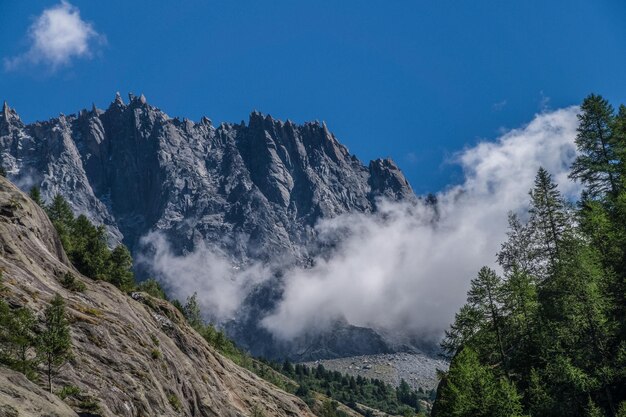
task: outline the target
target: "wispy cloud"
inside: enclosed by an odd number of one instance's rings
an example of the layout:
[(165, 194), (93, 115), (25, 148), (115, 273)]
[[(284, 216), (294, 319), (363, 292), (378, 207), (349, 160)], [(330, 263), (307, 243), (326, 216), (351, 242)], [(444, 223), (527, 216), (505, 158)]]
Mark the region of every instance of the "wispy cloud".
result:
[(545, 112), (546, 112), (550, 110), (550, 102), (551, 98), (549, 96), (545, 95), (543, 90), (541, 90), (540, 93), (539, 107), (540, 111)]
[(575, 198), (580, 188), (566, 177), (576, 153), (574, 142), (577, 124), (577, 107), (538, 114), (527, 126), (505, 132), (496, 140), (482, 142), (457, 154), (454, 161), (463, 168), (464, 181), (437, 194), (438, 205), (381, 202), (378, 214), (353, 213), (321, 221), (317, 226), (319, 247), (334, 247), (333, 251), (316, 258), (310, 268), (255, 264), (239, 269), (217, 251), (202, 245), (186, 256), (176, 256), (162, 234), (155, 233), (144, 238), (142, 242), (153, 249), (153, 254), (142, 260), (168, 288), (173, 296), (182, 299), (196, 291), (204, 310), (211, 319), (221, 321), (233, 318), (247, 296), (260, 284), (267, 283), (274, 271), (281, 270), (284, 290), (275, 309), (262, 319), (262, 324), (279, 339), (289, 339), (330, 329), (339, 321), (377, 329), (388, 335), (406, 335), (420, 338), (424, 341), (437, 341), (463, 301), (470, 281), (482, 265), (492, 265), (506, 231), (508, 211), (523, 212), (528, 206), (528, 193), (539, 165), (552, 173), (565, 195)]
[(577, 123), (575, 107), (538, 115), (525, 127), (509, 131), (495, 141), (481, 143), (460, 153), (457, 158), (464, 171), (465, 179), (463, 183), (438, 194), (436, 210), (425, 204), (384, 203), (379, 214), (349, 214), (321, 222), (318, 227), (321, 236), (348, 235), (329, 258), (316, 260), (314, 267), (307, 269), (294, 269), (285, 274), (285, 292), (275, 311), (263, 320), (264, 326), (280, 338), (289, 339), (308, 331), (328, 328), (334, 321), (343, 319), (354, 325), (372, 327), (393, 334), (411, 335), (434, 341), (439, 338), (464, 300), (470, 280), (482, 265), (493, 265), (501, 242), (505, 237), (508, 210), (523, 212), (528, 205), (528, 191), (532, 186), (537, 169), (542, 166), (550, 171), (567, 196), (576, 196), (579, 187), (568, 180), (567, 173), (575, 154), (574, 140)]
[(49, 70), (54, 71), (61, 67), (69, 65), (75, 58), (92, 58), (96, 46), (105, 42), (105, 37), (97, 32), (91, 24), (82, 19), (78, 8), (63, 0), (61, 3), (46, 9), (38, 16), (28, 30), (29, 49), (23, 53), (13, 57), (4, 58), (4, 66), (7, 71), (15, 70), (30, 65), (45, 65)]
[(189, 296), (196, 292), (205, 316), (211, 320), (224, 321), (232, 319), (234, 314), (244, 299), (254, 287), (269, 278), (273, 274), (266, 267), (258, 263), (241, 268), (233, 265), (225, 255), (207, 246), (200, 245), (191, 253), (184, 255), (177, 255), (164, 235), (160, 232), (152, 232), (141, 239), (141, 244), (151, 251), (147, 254), (140, 255), (136, 262), (149, 268), (166, 287), (170, 296), (184, 301)]
[(500, 101), (493, 104), (492, 106), (492, 110), (496, 112), (503, 110), (506, 106), (507, 104), (507, 99)]

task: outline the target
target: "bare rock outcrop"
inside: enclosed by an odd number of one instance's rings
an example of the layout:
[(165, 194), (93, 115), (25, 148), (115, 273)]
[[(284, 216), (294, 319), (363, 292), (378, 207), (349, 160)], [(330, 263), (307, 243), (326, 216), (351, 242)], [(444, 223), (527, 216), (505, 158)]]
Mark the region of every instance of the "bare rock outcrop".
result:
[[(73, 359), (66, 364), (54, 381), (55, 390), (71, 385), (80, 388), (80, 401), (67, 401), (75, 411), (87, 415), (114, 416), (249, 416), (255, 408), (270, 416), (313, 416), (306, 404), (231, 362), (212, 349), (186, 322), (180, 313), (171, 304), (137, 292), (131, 297), (106, 282), (94, 281), (81, 276), (69, 263), (54, 229), (44, 212), (6, 179), (0, 177), (0, 268), (3, 272), (5, 290), (3, 294), (11, 306), (27, 306), (39, 315), (56, 292), (65, 299), (71, 324)], [(5, 369), (0, 369), (0, 415), (10, 416), (14, 410), (21, 416), (74, 416), (72, 409), (25, 378)], [(68, 270), (86, 284), (85, 292), (73, 292), (65, 289), (58, 281)]]

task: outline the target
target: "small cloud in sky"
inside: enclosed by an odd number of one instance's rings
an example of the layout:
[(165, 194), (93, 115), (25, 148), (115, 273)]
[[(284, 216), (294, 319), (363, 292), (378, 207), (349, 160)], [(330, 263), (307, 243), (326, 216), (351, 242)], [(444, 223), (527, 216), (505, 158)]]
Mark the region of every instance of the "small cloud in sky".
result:
[(407, 163), (413, 165), (417, 163), (419, 159), (416, 153), (414, 152), (409, 152), (405, 155), (404, 159)]
[(502, 110), (506, 107), (507, 103), (507, 101), (505, 98), (504, 100), (497, 102), (492, 105), (492, 111), (497, 112)]
[(543, 91), (541, 89), (540, 94), (539, 108), (541, 112), (546, 112), (550, 110), (550, 97), (545, 95)]
[(95, 30), (92, 24), (82, 19), (78, 8), (64, 0), (58, 4), (44, 10), (34, 21), (28, 29), (29, 48), (24, 52), (13, 57), (4, 58), (4, 66), (7, 71), (16, 70), (25, 66), (40, 65), (47, 67), (52, 71), (68, 65), (76, 58), (89, 58), (93, 55), (95, 47), (104, 43), (106, 38)]

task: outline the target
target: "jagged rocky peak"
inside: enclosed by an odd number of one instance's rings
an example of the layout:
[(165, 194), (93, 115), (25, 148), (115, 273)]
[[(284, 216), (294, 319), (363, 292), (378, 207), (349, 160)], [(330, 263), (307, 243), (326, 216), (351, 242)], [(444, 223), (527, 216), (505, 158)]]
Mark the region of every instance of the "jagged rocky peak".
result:
[(403, 199), (410, 198), (414, 195), (410, 185), (395, 162), (389, 158), (384, 159), (377, 159), (370, 162), (369, 166), (370, 176), (369, 183), (374, 194), (394, 199)]
[(10, 108), (6, 100), (3, 103), (3, 104), (0, 122), (2, 126), (8, 125), (12, 125), (23, 126), (23, 124), (18, 114), (14, 109)]
[[(347, 150), (329, 130), (325, 123), (309, 122), (302, 124), (281, 121), (256, 111), (251, 113), (247, 124), (222, 123), (215, 129), (207, 117), (196, 124), (187, 119), (173, 119), (158, 108), (148, 104), (144, 96), (130, 95), (127, 105), (118, 92), (112, 102), (104, 112), (93, 106), (90, 111), (45, 122), (13, 127), (10, 133), (6, 123), (0, 133), (0, 146), (10, 178), (27, 191), (34, 185), (40, 186), (43, 198), (49, 201), (58, 193), (67, 199), (76, 213), (85, 214), (96, 223), (105, 225), (112, 245), (122, 240), (136, 257), (146, 249), (140, 242), (142, 237), (154, 231), (162, 233), (175, 251), (184, 254), (204, 245), (213, 248), (237, 264), (278, 259), (292, 259), (296, 262), (305, 262), (318, 234), (314, 226), (322, 219), (353, 212), (375, 212), (378, 198), (383, 197), (395, 200), (415, 198), (411, 188), (398, 167), (390, 160), (376, 160), (366, 166)], [(243, 335), (254, 339), (254, 330)], [(3, 114), (13, 114), (7, 105)]]

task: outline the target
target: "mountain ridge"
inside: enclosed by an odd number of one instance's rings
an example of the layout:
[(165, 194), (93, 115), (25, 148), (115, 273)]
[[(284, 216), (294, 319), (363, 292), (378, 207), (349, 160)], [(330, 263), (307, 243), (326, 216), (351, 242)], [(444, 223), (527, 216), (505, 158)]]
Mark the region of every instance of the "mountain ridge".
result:
[[(183, 256), (204, 245), (236, 266), (279, 259), (305, 265), (317, 254), (315, 225), (319, 220), (353, 212), (375, 212), (378, 199), (409, 200), (416, 198), (408, 182), (396, 164), (389, 159), (377, 159), (365, 166), (341, 144), (322, 122), (309, 122), (299, 125), (288, 120), (284, 122), (255, 111), (250, 114), (248, 124), (222, 123), (216, 128), (206, 116), (197, 122), (172, 117), (148, 103), (144, 96), (129, 95), (129, 103), (124, 103), (119, 92), (106, 110), (96, 108), (25, 125), (17, 113), (5, 103), (0, 119), (0, 152), (8, 177), (25, 191), (34, 186), (40, 187), (43, 199), (49, 201), (56, 193), (65, 196), (76, 214), (84, 214), (94, 222), (106, 226), (111, 244), (123, 241), (135, 256), (148, 251), (141, 239), (154, 230), (163, 233), (177, 255)], [(270, 311), (281, 290), (280, 277), (266, 280), (266, 291), (256, 291), (264, 298), (247, 300), (242, 308), (255, 312), (239, 316), (252, 318), (250, 323), (235, 323), (230, 332), (241, 345), (259, 354), (253, 339), (261, 332), (257, 315)], [(349, 354), (381, 353), (389, 350), (374, 332), (365, 337), (364, 350), (350, 350)], [(275, 352), (263, 352), (273, 358), (302, 350), (282, 347)], [(146, 270), (141, 273), (159, 276), (159, 271)], [(341, 349), (332, 349), (331, 356), (342, 355)], [(277, 345), (267, 334), (264, 342)]]

